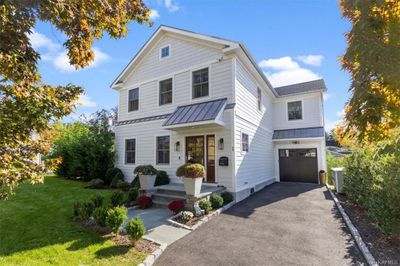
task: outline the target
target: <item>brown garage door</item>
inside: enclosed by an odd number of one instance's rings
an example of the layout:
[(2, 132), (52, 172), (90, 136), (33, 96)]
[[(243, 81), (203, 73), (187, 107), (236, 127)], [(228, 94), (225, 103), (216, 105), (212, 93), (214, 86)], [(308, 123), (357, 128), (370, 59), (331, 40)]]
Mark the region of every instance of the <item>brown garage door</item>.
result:
[(300, 182), (313, 183), (318, 183), (318, 172), (317, 149), (279, 149), (279, 157), (280, 181)]

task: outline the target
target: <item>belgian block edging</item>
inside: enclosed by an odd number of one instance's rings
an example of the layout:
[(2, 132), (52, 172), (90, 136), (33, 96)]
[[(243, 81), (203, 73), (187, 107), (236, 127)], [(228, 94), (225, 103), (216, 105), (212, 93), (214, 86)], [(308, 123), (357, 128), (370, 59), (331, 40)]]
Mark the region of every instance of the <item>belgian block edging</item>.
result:
[(147, 256), (145, 260), (141, 263), (140, 262), (139, 266), (149, 266), (153, 265), (155, 261), (163, 252), (166, 248), (167, 246), (168, 245), (164, 243), (160, 243), (152, 239), (147, 237), (142, 237), (145, 239), (155, 243), (159, 245), (159, 247), (153, 252)]
[(363, 240), (357, 229), (353, 224), (341, 205), (337, 198), (327, 185), (326, 186), (336, 205), (345, 222), (351, 233), (356, 242), (356, 243), (368, 264), (368, 265), (373, 266), (377, 266), (378, 264), (372, 254)]

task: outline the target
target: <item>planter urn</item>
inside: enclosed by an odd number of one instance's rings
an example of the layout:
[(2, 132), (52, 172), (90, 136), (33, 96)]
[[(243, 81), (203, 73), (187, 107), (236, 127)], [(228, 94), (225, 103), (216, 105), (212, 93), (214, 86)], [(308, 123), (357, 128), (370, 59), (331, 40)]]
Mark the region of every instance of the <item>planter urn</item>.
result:
[(140, 188), (147, 191), (149, 190), (153, 190), (154, 188), (155, 181), (156, 179), (156, 175), (147, 175), (139, 174), (139, 176)]
[(203, 177), (198, 177), (194, 178), (190, 177), (183, 177), (184, 185), (186, 194), (189, 196), (193, 196), (195, 197), (199, 195), (201, 191), (202, 181), (203, 181)]

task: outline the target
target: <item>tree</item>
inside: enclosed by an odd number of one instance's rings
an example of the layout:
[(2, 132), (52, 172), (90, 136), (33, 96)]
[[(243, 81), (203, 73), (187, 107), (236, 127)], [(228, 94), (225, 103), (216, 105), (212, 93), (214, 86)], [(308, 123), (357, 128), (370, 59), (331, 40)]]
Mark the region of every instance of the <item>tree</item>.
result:
[(388, 138), (394, 128), (399, 127), (400, 121), (400, 0), (365, 0), (361, 1), (347, 0), (341, 0), (340, 5), (344, 17), (350, 20), (352, 26), (351, 31), (346, 34), (348, 46), (345, 55), (341, 58), (342, 67), (350, 72), (352, 80), (350, 91), (352, 95), (351, 99), (347, 102), (344, 128), (341, 134), (348, 134), (356, 138), (360, 141), (369, 141)]
[(0, 0), (0, 139), (0, 199), (7, 198), (16, 186), (24, 180), (28, 180), (33, 183), (42, 182), (45, 171), (44, 167), (33, 161), (37, 153), (46, 153), (49, 146), (46, 138), (40, 137), (43, 132), (48, 129), (51, 123), (69, 114), (74, 110), (78, 97), (82, 92), (82, 88), (71, 84), (64, 86), (51, 86), (42, 82), (38, 71), (37, 62), (40, 58), (39, 54), (33, 49), (28, 37), (37, 20), (50, 23), (66, 35), (67, 40), (64, 44), (71, 64), (78, 68), (82, 68), (88, 65), (95, 57), (91, 47), (95, 40), (102, 38), (105, 31), (113, 38), (125, 37), (127, 32), (127, 24), (132, 21), (142, 24), (149, 20), (150, 12), (142, 0), (91, 0), (83, 1), (73, 0), (69, 1), (57, 0)]

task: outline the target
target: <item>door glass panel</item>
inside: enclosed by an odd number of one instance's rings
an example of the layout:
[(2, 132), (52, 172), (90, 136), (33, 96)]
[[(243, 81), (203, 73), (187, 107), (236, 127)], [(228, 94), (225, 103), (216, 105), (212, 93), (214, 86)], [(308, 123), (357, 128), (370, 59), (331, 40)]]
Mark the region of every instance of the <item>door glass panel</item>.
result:
[(198, 163), (204, 165), (204, 139), (203, 135), (198, 137), (187, 137), (186, 140), (186, 160), (191, 162)]

